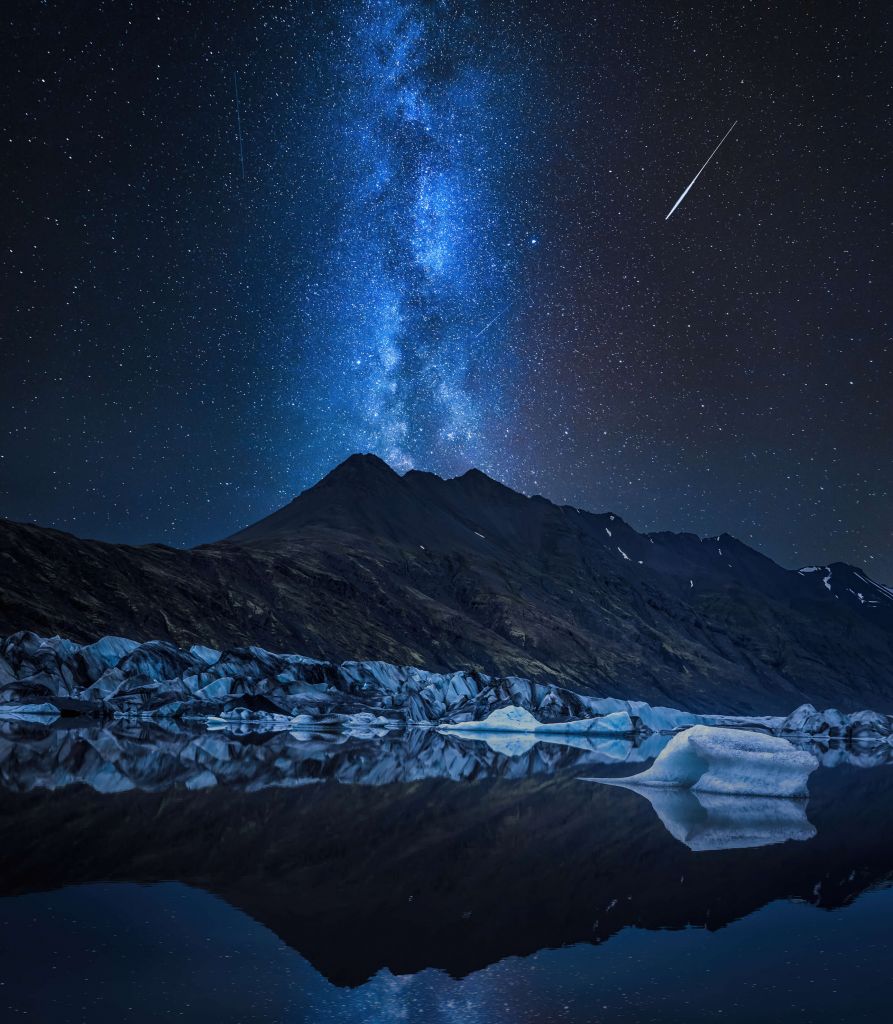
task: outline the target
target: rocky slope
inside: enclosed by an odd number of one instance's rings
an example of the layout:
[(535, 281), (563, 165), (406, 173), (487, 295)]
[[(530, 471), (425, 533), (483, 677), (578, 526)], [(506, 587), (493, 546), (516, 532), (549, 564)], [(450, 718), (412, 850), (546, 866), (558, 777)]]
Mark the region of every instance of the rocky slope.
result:
[(38, 527), (0, 521), (0, 634), (27, 629), (90, 641), (107, 634), (220, 647), (255, 644), (333, 661), (376, 659), (438, 671), (465, 669), (570, 686), (581, 693), (618, 696), (705, 712), (786, 713), (805, 701), (849, 711), (864, 707), (893, 712), (893, 595), (855, 568), (839, 564), (788, 571), (728, 535), (701, 539), (689, 534), (640, 534), (612, 513), (597, 515), (518, 494), (474, 470), (451, 481), (413, 470), (401, 477), (374, 456), (353, 456), (289, 505), (227, 540), (186, 551), (155, 545), (132, 547), (85, 540)]

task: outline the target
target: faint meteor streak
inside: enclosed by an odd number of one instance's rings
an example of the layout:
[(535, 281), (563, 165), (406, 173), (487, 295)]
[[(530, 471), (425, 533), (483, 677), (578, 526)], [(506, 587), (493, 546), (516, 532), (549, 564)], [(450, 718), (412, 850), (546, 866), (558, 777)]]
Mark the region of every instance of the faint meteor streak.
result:
[(245, 171), (243, 143), (240, 114), (240, 105), (238, 85), (238, 79), (237, 72), (234, 72), (235, 98), (236, 116), (239, 144), (241, 171), (241, 176), (244, 181), (245, 178)]
[(507, 313), (511, 305), (509, 304), (492, 318), (478, 333), (474, 335), (472, 341), (480, 337), (496, 322)]
[(665, 222), (672, 215), (688, 193), (708, 164), (737, 124), (737, 119), (726, 133), (687, 187), (677, 200), (665, 218)]

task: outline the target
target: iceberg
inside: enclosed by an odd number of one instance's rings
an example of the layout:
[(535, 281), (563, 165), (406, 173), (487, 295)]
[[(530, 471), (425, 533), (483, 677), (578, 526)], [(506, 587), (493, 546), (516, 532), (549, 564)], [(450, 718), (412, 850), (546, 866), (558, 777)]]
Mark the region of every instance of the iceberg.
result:
[(520, 732), (525, 733), (534, 732), (541, 724), (526, 708), (514, 706), (497, 709), (490, 713), (485, 719), (478, 721), (471, 720), (463, 722), (442, 724), (437, 729), (442, 732)]
[(550, 723), (541, 722), (525, 708), (516, 705), (495, 709), (485, 719), (443, 724), (438, 726), (439, 731), (451, 733), (493, 733), (497, 732), (534, 733), (545, 736), (554, 735), (631, 735), (638, 731), (628, 711), (615, 711), (598, 717)]
[(126, 638), (115, 636), (105, 636), (91, 644), (80, 647), (79, 652), (84, 671), (90, 680), (96, 680), (106, 671), (115, 667), (122, 658), (131, 653), (140, 646), (138, 642)]
[(220, 660), (221, 651), (201, 645), (192, 645), (189, 649), (189, 653), (193, 655), (206, 665), (211, 667)]
[(619, 779), (599, 779), (587, 780), (632, 788), (653, 787), (688, 789), (701, 793), (728, 795), (804, 798), (808, 796), (807, 779), (819, 764), (812, 754), (799, 749), (784, 738), (749, 731), (698, 725), (675, 735), (649, 769), (635, 776)]

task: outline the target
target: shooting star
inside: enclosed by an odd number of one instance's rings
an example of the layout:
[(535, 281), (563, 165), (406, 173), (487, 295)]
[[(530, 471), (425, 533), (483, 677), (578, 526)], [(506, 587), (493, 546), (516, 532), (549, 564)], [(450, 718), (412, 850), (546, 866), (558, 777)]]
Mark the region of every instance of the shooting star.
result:
[(480, 337), (503, 316), (507, 313), (511, 306), (511, 303), (493, 317), (478, 333), (473, 336), (472, 340), (475, 340)]
[(688, 193), (708, 164), (737, 124), (737, 119), (720, 141), (718, 145), (710, 155), (707, 160), (677, 200), (665, 218), (665, 222), (672, 215)]
[(235, 98), (236, 118), (239, 143), (241, 174), (243, 181), (245, 180), (245, 170), (243, 141), (240, 114), (240, 105), (237, 72), (234, 72)]

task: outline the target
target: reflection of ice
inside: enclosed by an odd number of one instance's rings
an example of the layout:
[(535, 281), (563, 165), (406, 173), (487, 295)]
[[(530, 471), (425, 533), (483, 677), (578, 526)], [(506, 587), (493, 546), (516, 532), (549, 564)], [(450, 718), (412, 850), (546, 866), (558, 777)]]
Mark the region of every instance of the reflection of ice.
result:
[(480, 734), (503, 733), (550, 735), (560, 736), (573, 735), (631, 736), (640, 731), (627, 710), (615, 711), (594, 717), (576, 718), (566, 721), (548, 723), (539, 721), (526, 707), (510, 705), (493, 710), (486, 718), (455, 723), (441, 723), (438, 727), (441, 732), (473, 735)]
[(666, 829), (678, 840), (695, 852), (726, 850), (778, 844), (789, 840), (802, 841), (812, 838), (817, 832), (806, 816), (805, 801), (770, 797), (730, 796), (694, 792), (686, 789), (645, 787), (633, 790), (649, 801)]
[(779, 737), (715, 727), (696, 726), (671, 738), (648, 770), (622, 779), (584, 779), (634, 790), (648, 800), (669, 832), (694, 851), (733, 849), (776, 844), (790, 840), (806, 840), (816, 833), (805, 814), (805, 802), (791, 798), (807, 796), (806, 778), (819, 765), (815, 757)]
[[(514, 735), (510, 733), (504, 733), (492, 732), (474, 739), (483, 739), (489, 748), (496, 753), (509, 757), (517, 757), (528, 753), (535, 746), (538, 741), (534, 735), (528, 734)], [(462, 738), (461, 734), (457, 735)]]
[(0, 719), (8, 721), (34, 722), (38, 724), (50, 724), (61, 716), (56, 705), (48, 703), (33, 704), (0, 704)]
[(42, 726), (0, 724), (0, 784), (11, 790), (55, 789), (81, 782), (103, 793), (133, 788), (158, 792), (170, 788), (204, 789), (217, 784), (250, 791), (270, 787), (291, 787), (329, 779), (348, 784), (378, 785), (432, 778), (454, 779), (523, 778), (569, 769), (579, 773), (607, 763), (642, 761), (654, 756), (667, 738), (654, 736), (638, 747), (634, 741), (602, 737), (554, 736), (547, 741), (530, 735), (492, 734), (468, 742), (426, 728), (371, 738), (348, 734), (301, 731), (258, 732), (246, 724), (238, 728), (215, 731), (168, 720), (153, 724), (118, 721), (105, 726)]
[[(443, 734), (433, 729), (413, 729), (370, 739), (341, 732), (259, 732), (249, 726), (212, 732), (200, 725), (167, 720), (150, 724), (119, 721), (104, 726), (72, 724), (62, 720), (54, 725), (0, 722), (0, 785), (10, 790), (55, 789), (81, 782), (103, 792), (130, 788), (153, 791), (184, 787), (201, 789), (213, 784), (245, 790), (302, 785), (310, 781), (331, 780), (349, 784), (376, 785), (439, 778), (455, 780), (493, 778), (517, 779), (572, 771), (576, 776), (601, 774), (600, 766), (647, 763), (658, 755), (672, 737), (657, 735), (629, 738), (569, 735), (477, 734), (473, 739)], [(826, 753), (827, 763), (877, 764), (862, 750), (835, 749)], [(883, 751), (889, 758), (893, 747), (884, 743)]]
[(517, 757), (528, 753), (538, 744), (576, 749), (590, 754), (586, 763), (599, 764), (630, 763), (641, 763), (655, 758), (672, 738), (666, 735), (654, 734), (633, 739), (592, 735), (562, 734), (525, 734), (515, 735), (508, 733), (490, 732), (466, 735), (460, 732), (451, 734), (462, 741), (483, 741), (491, 750), (509, 757)]

